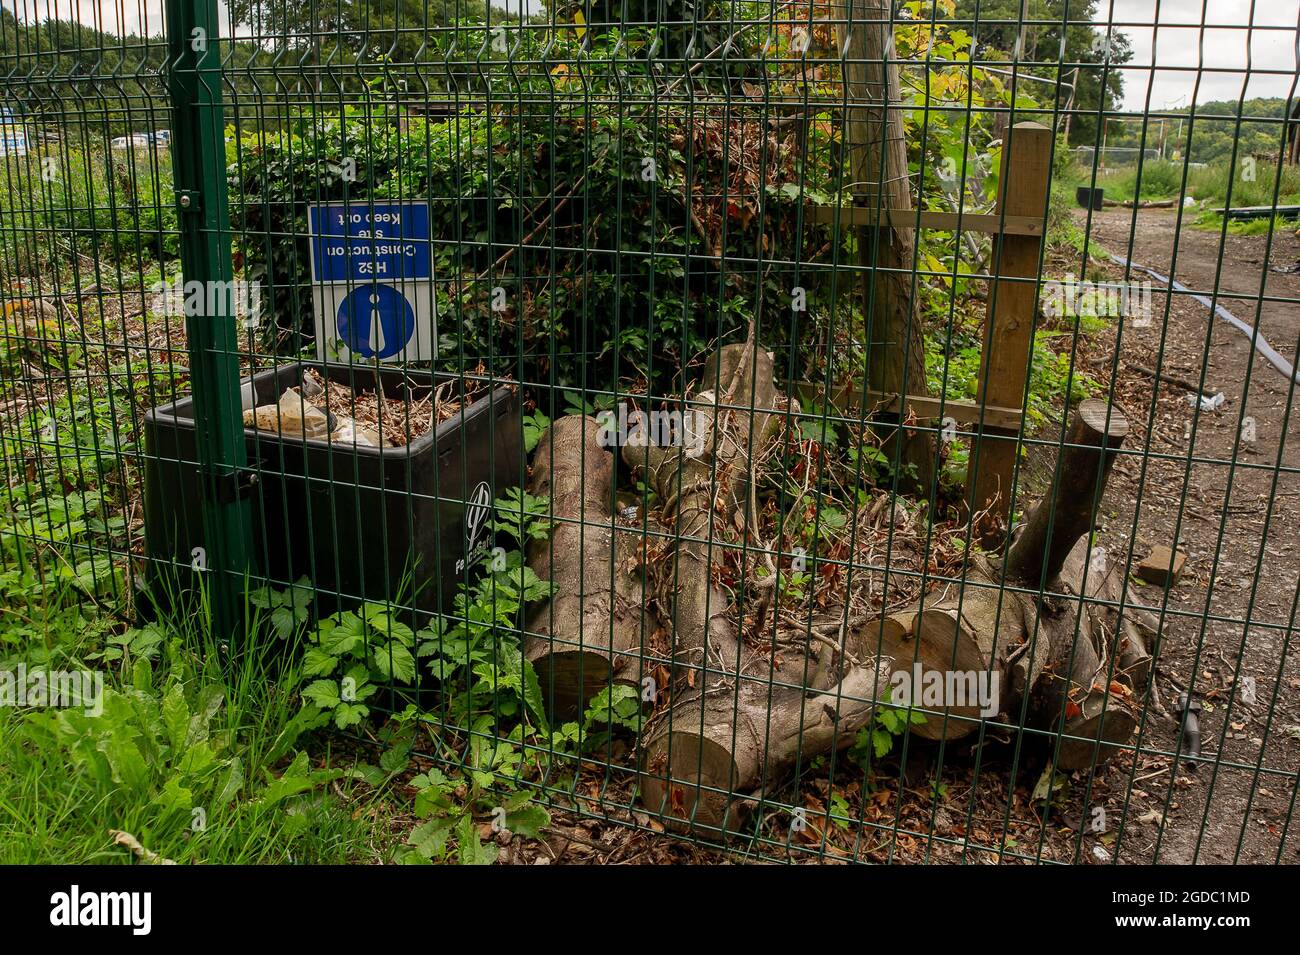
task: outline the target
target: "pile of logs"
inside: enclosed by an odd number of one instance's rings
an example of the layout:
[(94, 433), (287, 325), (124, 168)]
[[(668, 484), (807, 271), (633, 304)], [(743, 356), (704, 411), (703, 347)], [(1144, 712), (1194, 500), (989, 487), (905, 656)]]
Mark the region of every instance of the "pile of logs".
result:
[[(907, 612), (884, 615), (870, 625), (877, 652), (906, 668), (920, 666), (923, 673), (987, 673), (997, 682), (1002, 722), (1060, 736), (1055, 756), (1058, 767), (1071, 771), (1098, 764), (1131, 739), (1139, 720), (1135, 705), (1149, 675), (1150, 659), (1142, 630), (1154, 631), (1154, 618), (1127, 594), (1121, 562), (1108, 567), (1104, 550), (1089, 548), (1093, 521), (1116, 453), (1128, 431), (1124, 415), (1101, 400), (1081, 402), (1065, 438), (1053, 485), (999, 561), (973, 554), (963, 580), (924, 597)], [(958, 740), (979, 730), (980, 714), (975, 705), (949, 707), (913, 728), (915, 734), (932, 739)]]
[[(996, 689), (995, 707), (967, 696), (932, 708), (917, 694), (903, 701), (927, 712), (912, 732), (928, 739), (958, 740), (997, 725), (1040, 734), (1063, 770), (1094, 767), (1132, 739), (1150, 666), (1146, 645), (1155, 625), (1129, 601), (1119, 561), (1112, 568), (1088, 542), (1110, 467), (1128, 427), (1119, 409), (1091, 399), (1078, 406), (1062, 447), (1053, 485), (1002, 556), (971, 554), (961, 580), (943, 580), (906, 610), (866, 620), (834, 613), (815, 616), (798, 642), (756, 646), (742, 634), (737, 604), (771, 614), (763, 592), (777, 583), (775, 575), (748, 575), (739, 592), (721, 585), (716, 572), (725, 554), (754, 547), (760, 477), (773, 462), (782, 419), (799, 409), (775, 387), (772, 358), (751, 340), (723, 347), (708, 361), (702, 381), (681, 402), (695, 433), (679, 446), (627, 445), (612, 450), (599, 422), (583, 415), (557, 419), (539, 445), (533, 459), (530, 492), (550, 497), (555, 529), (550, 540), (535, 543), (528, 562), (540, 577), (554, 582), (554, 596), (530, 614), (525, 655), (533, 663), (555, 719), (576, 719), (594, 696), (610, 684), (644, 685), (648, 673), (668, 673), (640, 741), (641, 799), (647, 808), (681, 825), (716, 833), (736, 831), (747, 807), (779, 786), (797, 765), (850, 743), (882, 705), (897, 705), (898, 674), (952, 682), (953, 673)], [(620, 521), (616, 507), (619, 464), (654, 492), (655, 520)], [(667, 649), (652, 649), (655, 631), (668, 633)]]

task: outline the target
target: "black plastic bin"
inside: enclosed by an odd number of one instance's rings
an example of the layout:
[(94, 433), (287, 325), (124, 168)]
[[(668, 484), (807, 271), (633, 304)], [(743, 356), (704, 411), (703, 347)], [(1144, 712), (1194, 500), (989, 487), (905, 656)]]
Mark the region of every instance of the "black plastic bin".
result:
[[(502, 385), (404, 447), (378, 448), (244, 429), (249, 467), (258, 479), (243, 491), (251, 499), (253, 556), (258, 576), (279, 589), (307, 575), (316, 589), (314, 610), (322, 615), (369, 600), (389, 600), (422, 613), (450, 609), (459, 587), (493, 547), (489, 504), (507, 488), (519, 486), (522, 465), (521, 404), (517, 387)], [(201, 486), (191, 398), (154, 409), (146, 415), (144, 484), (147, 603), (172, 606), (194, 578), (191, 554), (202, 542)], [(359, 390), (374, 389), (374, 368), (302, 361), (262, 372), (242, 383), (242, 407), (276, 403), (286, 388), (299, 384), (306, 368), (313, 367), (329, 378)], [(409, 386), (414, 400), (428, 394), (436, 378), (429, 372), (381, 367), (378, 373), (386, 394), (396, 398)], [(437, 375), (438, 385), (456, 376)]]
[(1104, 188), (1095, 188), (1084, 186), (1076, 186), (1076, 201), (1080, 208), (1102, 211), (1104, 207)]

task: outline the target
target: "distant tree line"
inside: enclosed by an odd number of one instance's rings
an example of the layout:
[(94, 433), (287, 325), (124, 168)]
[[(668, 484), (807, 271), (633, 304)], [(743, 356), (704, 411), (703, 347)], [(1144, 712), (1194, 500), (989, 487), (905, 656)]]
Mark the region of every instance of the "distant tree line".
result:
[[(351, 99), (367, 89), (407, 95), (416, 106), (420, 97), (443, 91), (456, 82), (456, 73), (447, 67), (457, 25), (512, 22), (512, 18), (475, 0), (382, 0), (367, 2), (321, 3), (316, 0), (233, 0), (229, 6), (237, 35), (221, 42), (225, 99), (231, 120), (255, 113), (260, 124), (276, 125), (331, 94)], [(18, 18), (10, 8), (0, 8), (0, 75), (5, 76), (5, 108), (28, 123), (65, 136), (103, 138), (169, 126), (165, 70), (168, 46), (163, 35), (110, 34), (74, 20), (47, 19), (36, 23)], [(453, 57), (457, 62), (476, 52), (460, 48)]]
[(1140, 114), (1112, 118), (1107, 123), (1106, 145), (1162, 150), (1165, 157), (1209, 164), (1232, 159), (1235, 140), (1237, 159), (1248, 157), (1276, 159), (1281, 155), (1286, 141), (1286, 125), (1282, 122), (1289, 114), (1289, 101), (1281, 97), (1260, 97), (1251, 99), (1215, 101), (1178, 109), (1160, 111), (1175, 114), (1177, 118), (1143, 118)]

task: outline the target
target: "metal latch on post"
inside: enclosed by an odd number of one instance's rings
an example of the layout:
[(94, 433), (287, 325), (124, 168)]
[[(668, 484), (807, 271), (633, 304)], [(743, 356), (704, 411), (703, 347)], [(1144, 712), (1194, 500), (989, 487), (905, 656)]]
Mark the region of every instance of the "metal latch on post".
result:
[(221, 504), (230, 504), (248, 495), (251, 491), (260, 481), (260, 475), (254, 471), (229, 470), (213, 475), (211, 485), (215, 502)]
[(178, 207), (181, 212), (195, 213), (201, 211), (201, 195), (198, 191), (192, 190), (179, 190), (176, 195)]

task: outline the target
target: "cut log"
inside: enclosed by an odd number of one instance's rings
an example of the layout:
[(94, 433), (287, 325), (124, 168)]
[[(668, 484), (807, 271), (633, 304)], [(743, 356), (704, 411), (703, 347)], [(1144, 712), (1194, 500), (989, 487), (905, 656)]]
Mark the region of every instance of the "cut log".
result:
[(915, 649), (912, 633), (916, 612), (909, 611), (878, 616), (869, 621), (862, 629), (860, 638), (865, 650), (884, 658), (889, 658), (896, 666), (910, 666), (913, 661), (922, 658)]
[(554, 722), (579, 718), (590, 699), (611, 683), (639, 683), (643, 640), (651, 631), (644, 610), (644, 588), (636, 552), (639, 536), (617, 527), (613, 519), (615, 462), (612, 452), (601, 444), (602, 424), (587, 416), (566, 416), (555, 421), (537, 445), (529, 487), (530, 493), (550, 499), (550, 514), (555, 522), (549, 539), (533, 543), (527, 561), (539, 578), (553, 582), (553, 597), (529, 614), (524, 654), (533, 663)]
[(1061, 734), (1055, 753), (1056, 766), (1067, 771), (1098, 766), (1132, 738), (1138, 723), (1133, 687), (1112, 657), (1114, 642), (1096, 625), (1104, 611), (1089, 599), (1108, 598), (1111, 579), (1103, 567), (1098, 567), (1086, 537), (1077, 541), (1055, 583), (1068, 599), (1046, 598), (1040, 620), (1048, 639), (1048, 662), (1037, 685), (1031, 693), (1031, 717), (1035, 725)]
[(1113, 611), (1115, 622), (1112, 626), (1112, 631), (1117, 633), (1117, 652), (1121, 669), (1137, 691), (1143, 690), (1149, 682), (1153, 664), (1151, 652), (1160, 636), (1160, 612), (1155, 608), (1149, 607), (1134, 598), (1131, 588), (1125, 585), (1124, 590), (1125, 597), (1122, 613), (1118, 608)]
[(1138, 692), (1147, 686), (1152, 662), (1148, 645), (1160, 635), (1159, 612), (1136, 598), (1133, 588), (1127, 585), (1124, 561), (1109, 560), (1098, 554), (1095, 560), (1091, 551), (1085, 555), (1083, 545), (1076, 545), (1076, 550), (1068, 556), (1054, 590), (1063, 587), (1070, 593), (1080, 593), (1083, 585), (1082, 559), (1089, 556), (1089, 569), (1086, 582), (1088, 607), (1096, 643), (1106, 653), (1117, 658), (1116, 671)]
[[(1000, 589), (987, 561), (975, 556), (963, 587), (954, 585), (938, 595), (922, 600), (911, 613), (891, 615), (869, 624), (864, 638), (869, 644), (879, 635), (879, 654), (892, 660), (893, 674), (902, 674), (911, 692), (904, 702), (925, 706), (920, 690), (929, 681), (937, 680), (956, 694), (946, 693), (944, 703), (911, 728), (914, 735), (929, 739), (959, 739), (977, 730), (981, 719), (1004, 712), (1013, 692), (1029, 683), (1042, 665), (1024, 648), (1027, 638), (1026, 613), (1033, 614), (1029, 602), (1013, 591)], [(992, 693), (992, 698), (981, 698), (983, 693)], [(989, 705), (998, 707), (990, 714)]]
[(839, 684), (821, 693), (771, 685), (790, 678), (780, 670), (768, 681), (766, 663), (754, 657), (756, 675), (717, 681), (702, 689), (687, 691), (647, 732), (644, 738), (645, 768), (641, 783), (642, 802), (650, 811), (662, 814), (678, 827), (715, 836), (736, 831), (758, 795), (783, 781), (797, 763), (853, 743), (857, 732), (873, 718), (877, 697), (887, 690), (888, 668), (865, 665), (850, 669)]
[[(712, 584), (712, 566), (720, 561), (723, 548), (738, 546), (740, 532), (753, 512), (753, 472), (779, 426), (778, 392), (773, 381), (773, 357), (756, 346), (752, 334), (748, 343), (727, 345), (706, 362), (702, 390), (684, 404), (690, 421), (690, 440), (679, 447), (627, 446), (621, 451), (626, 464), (639, 471), (661, 501), (660, 520), (668, 523), (678, 544), (673, 553), (672, 581), (675, 592), (662, 595), (665, 605), (672, 607), (674, 680), (682, 676), (681, 667), (701, 667), (709, 653), (712, 622), (726, 615), (730, 604)], [(727, 667), (738, 667), (734, 638), (723, 634), (718, 637)]]
[[(896, 614), (868, 623), (863, 639), (890, 661), (892, 687), (904, 676), (911, 695), (901, 700), (891, 693), (891, 703), (909, 703), (924, 710), (925, 721), (911, 725), (912, 734), (929, 739), (959, 740), (977, 730), (982, 720), (995, 717), (1011, 725), (1018, 724), (1027, 693), (1029, 697), (1027, 726), (1063, 734), (1056, 756), (1059, 767), (1071, 770), (1102, 762), (1131, 738), (1136, 726), (1133, 690), (1149, 671), (1149, 659), (1135, 627), (1116, 629), (1114, 610), (1101, 601), (1114, 601), (1106, 575), (1092, 574), (1088, 580), (1088, 599), (1083, 599), (1083, 565), (1087, 559), (1087, 539), (1082, 539), (1051, 588), (1061, 594), (1036, 601), (1021, 593), (1001, 587), (986, 560), (973, 558), (962, 591), (930, 598), (907, 614)], [(927, 680), (943, 688), (943, 700), (937, 704), (920, 694)], [(1128, 657), (1111, 664), (1111, 656), (1123, 650)]]
[(674, 567), (663, 576), (676, 588), (660, 599), (673, 610), (673, 699), (668, 710), (657, 715), (643, 733), (641, 792), (644, 804), (674, 827), (714, 832), (734, 832), (753, 793), (776, 785), (802, 755), (807, 760), (849, 740), (869, 721), (885, 674), (872, 665), (851, 665), (862, 657), (809, 634), (802, 646), (760, 651), (747, 646), (730, 621), (735, 607), (713, 582), (712, 569), (727, 548), (739, 547), (755, 511), (754, 488), (785, 408), (774, 384), (772, 357), (755, 347), (752, 334), (747, 344), (726, 346), (708, 361), (700, 393), (684, 404), (692, 414), (697, 448), (624, 448), (624, 459), (642, 472), (663, 503), (660, 514), (679, 541), (673, 555)]
[[(1123, 414), (1101, 402), (1084, 402), (1072, 422), (1052, 493), (1036, 507), (1008, 551), (1005, 564), (1011, 586), (1007, 587), (993, 564), (974, 554), (962, 579), (922, 599), (905, 613), (894, 613), (868, 623), (858, 639), (891, 662), (891, 684), (904, 677), (912, 692), (906, 701), (927, 711), (925, 722), (911, 725), (913, 735), (950, 741), (970, 735), (993, 711), (1013, 725), (1027, 709), (1029, 726), (1060, 735), (1054, 750), (1058, 766), (1069, 771), (1101, 763), (1131, 739), (1137, 723), (1136, 694), (1149, 677), (1150, 659), (1139, 624), (1149, 622), (1142, 608), (1117, 609), (1124, 591), (1123, 574), (1101, 560), (1089, 561), (1092, 514), (1103, 493), (1114, 455), (1127, 430)], [(932, 675), (945, 690), (941, 705), (925, 705), (916, 689)], [(1022, 583), (1044, 591), (1037, 600), (1017, 587)], [(996, 701), (971, 696), (996, 689)]]
[(1115, 651), (1117, 656), (1118, 670), (1128, 681), (1135, 691), (1139, 692), (1146, 687), (1150, 677), (1152, 659), (1142, 630), (1132, 617), (1134, 612), (1131, 608), (1126, 610), (1127, 615), (1120, 623), (1117, 631), (1112, 631), (1116, 634)]
[[(693, 447), (625, 447), (622, 454), (627, 464), (640, 472), (662, 502), (658, 518), (669, 525), (678, 542), (671, 556), (672, 592), (660, 594), (664, 605), (672, 608), (672, 664), (673, 703), (642, 736), (643, 801), (678, 827), (690, 825), (701, 793), (708, 827), (722, 822), (729, 799), (712, 790), (736, 791), (742, 785), (733, 752), (746, 747), (745, 736), (736, 732), (747, 705), (725, 689), (731, 676), (762, 663), (746, 650), (736, 630), (726, 622), (732, 605), (712, 580), (712, 567), (722, 560), (722, 548), (736, 545), (752, 499), (755, 450), (761, 450), (774, 431), (777, 398), (771, 356), (757, 348), (752, 331), (747, 343), (725, 346), (707, 360), (699, 392), (684, 404), (692, 426)], [(741, 754), (741, 768), (750, 762)], [(689, 802), (690, 814), (680, 811)]]
[[(1005, 585), (993, 563), (973, 555), (962, 582), (925, 597), (907, 612), (890, 614), (851, 630), (837, 648), (814, 643), (781, 650), (781, 661), (747, 647), (727, 622), (731, 611), (706, 576), (691, 582), (678, 573), (676, 663), (689, 659), (690, 686), (676, 689), (672, 707), (653, 721), (643, 736), (642, 800), (672, 824), (713, 833), (734, 831), (755, 794), (771, 789), (801, 756), (809, 758), (854, 737), (882, 702), (900, 703), (895, 689), (908, 687), (907, 701), (931, 712), (911, 732), (928, 739), (961, 739), (995, 715), (1007, 723), (1027, 709), (1031, 726), (1055, 734), (1054, 759), (1067, 771), (1100, 763), (1131, 738), (1136, 725), (1133, 684), (1146, 649), (1136, 627), (1112, 612), (1117, 577), (1094, 574), (1085, 592), (1080, 567), (1086, 563), (1091, 504), (1103, 491), (1111, 460), (1125, 430), (1122, 415), (1102, 405), (1084, 403), (1072, 429), (1053, 500), (1070, 495), (1052, 524), (1043, 518), (1051, 503), (1041, 504), (1029, 521), (1049, 550), (1035, 559), (1013, 545), (1018, 567), (1044, 574), (1063, 596), (1038, 600)], [(745, 522), (731, 520), (752, 503), (744, 486), (753, 480), (752, 455), (738, 434), (765, 433), (760, 417), (740, 412), (744, 427), (718, 414), (707, 453), (694, 462), (661, 454), (654, 485), (665, 498), (678, 486), (695, 490), (686, 475), (695, 467), (717, 479), (698, 488), (717, 495), (691, 504), (701, 509), (689, 525), (716, 549), (734, 541)], [(733, 352), (707, 384), (725, 393), (718, 379), (759, 381), (746, 354)], [(689, 539), (679, 546), (678, 555), (710, 565)], [(927, 688), (936, 678), (944, 694), (939, 706), (928, 706)], [(838, 680), (845, 702), (831, 704), (825, 696)], [(1083, 556), (1066, 565), (1067, 552), (1078, 543)], [(683, 492), (676, 514), (681, 521), (690, 494)], [(1053, 538), (1068, 544), (1058, 558), (1051, 549)]]
[(1104, 761), (1131, 738), (1137, 724), (1132, 677), (1140, 675), (1144, 682), (1149, 663), (1135, 627), (1123, 627), (1117, 619), (1107, 627), (1108, 611), (1093, 600), (1117, 600), (1124, 585), (1091, 558), (1090, 537), (1114, 459), (1129, 430), (1123, 411), (1096, 398), (1081, 402), (1068, 430), (1049, 494), (1039, 503), (1007, 552), (1007, 572), (1028, 585), (1066, 594), (1066, 598), (1044, 597), (1039, 602), (1038, 623), (1047, 639), (1048, 657), (1040, 678), (1031, 691), (1031, 720), (1038, 726), (1061, 734), (1055, 754), (1057, 765), (1066, 770), (1086, 768)]
[(1128, 432), (1127, 419), (1119, 409), (1099, 399), (1087, 399), (1080, 404), (1072, 420), (1055, 470), (1052, 488), (1031, 516), (1008, 550), (1007, 574), (1033, 587), (1045, 585), (1057, 576), (1067, 555), (1082, 535), (1091, 533), (1113, 461)]

